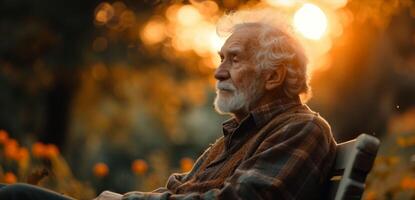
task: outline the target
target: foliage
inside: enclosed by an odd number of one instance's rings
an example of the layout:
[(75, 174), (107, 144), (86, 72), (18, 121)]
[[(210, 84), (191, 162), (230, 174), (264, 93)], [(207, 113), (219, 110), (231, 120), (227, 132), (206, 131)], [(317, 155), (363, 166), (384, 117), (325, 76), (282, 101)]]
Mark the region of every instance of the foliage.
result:
[(9, 138), (7, 132), (3, 130), (0, 130), (0, 148), (1, 159), (0, 162), (0, 181), (8, 184), (12, 184), (18, 182), (26, 182), (48, 188), (61, 193), (66, 194), (79, 199), (92, 199), (95, 195), (94, 189), (88, 184), (79, 181), (73, 176), (70, 168), (65, 160), (59, 152), (56, 146), (52, 144), (44, 144), (37, 142), (33, 144), (30, 153), (27, 147), (21, 146), (19, 144), (15, 139)]
[(377, 199), (375, 200), (397, 199), (397, 200), (414, 199), (415, 197), (415, 142), (414, 138), (415, 132), (415, 107), (403, 113), (395, 115), (388, 124), (388, 134), (382, 138), (381, 147), (373, 168), (367, 180), (367, 189), (365, 195), (365, 199), (372, 200)]
[[(30, 152), (26, 147), (20, 146), (18, 142), (14, 139), (9, 137), (8, 133), (4, 130), (0, 130), (0, 182), (11, 184), (19, 182), (23, 182), (36, 185), (47, 188), (78, 199), (92, 199), (97, 195), (94, 188), (99, 188), (102, 183), (106, 181), (106, 177), (110, 175), (110, 170), (107, 164), (100, 162), (96, 163), (90, 171), (95, 176), (92, 184), (85, 181), (81, 181), (74, 177), (70, 168), (66, 161), (59, 152), (58, 148), (52, 144), (45, 144), (38, 142), (33, 143)], [(163, 185), (166, 176), (170, 171), (162, 156), (156, 155), (151, 158), (152, 172), (148, 172), (149, 166), (145, 160), (139, 159), (134, 160), (131, 165), (131, 176), (129, 178), (135, 177), (135, 188), (142, 190), (150, 190)], [(193, 159), (184, 157), (181, 161), (181, 171), (185, 172), (190, 170), (193, 164)]]

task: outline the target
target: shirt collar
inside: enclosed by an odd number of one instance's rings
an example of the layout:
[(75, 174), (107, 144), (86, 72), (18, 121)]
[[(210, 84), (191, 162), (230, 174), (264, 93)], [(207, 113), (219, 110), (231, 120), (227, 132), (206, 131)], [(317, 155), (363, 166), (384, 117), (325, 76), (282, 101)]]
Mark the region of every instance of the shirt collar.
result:
[(267, 104), (261, 106), (251, 111), (247, 117), (243, 119), (240, 123), (234, 117), (227, 120), (222, 124), (223, 128), (223, 133), (225, 137), (235, 131), (242, 124), (247, 123), (252, 120), (257, 128), (264, 126), (268, 122), (275, 116), (297, 105), (301, 105), (301, 101), (299, 97), (293, 98), (280, 98)]

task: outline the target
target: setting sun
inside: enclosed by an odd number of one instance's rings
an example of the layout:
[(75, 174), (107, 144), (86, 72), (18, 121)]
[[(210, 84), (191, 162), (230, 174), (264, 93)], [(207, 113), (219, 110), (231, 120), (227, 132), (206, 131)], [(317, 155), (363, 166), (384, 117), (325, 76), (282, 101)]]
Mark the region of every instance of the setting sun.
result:
[(307, 3), (308, 4), (304, 4), (301, 8), (297, 10), (294, 16), (294, 27), (305, 37), (309, 39), (316, 40), (320, 39), (326, 31), (327, 27), (327, 18), (323, 11), (317, 6), (313, 4)]

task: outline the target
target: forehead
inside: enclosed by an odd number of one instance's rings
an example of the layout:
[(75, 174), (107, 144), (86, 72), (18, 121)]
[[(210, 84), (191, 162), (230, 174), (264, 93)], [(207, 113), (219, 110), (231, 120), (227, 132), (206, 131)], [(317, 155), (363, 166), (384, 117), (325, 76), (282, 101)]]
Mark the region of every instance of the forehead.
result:
[(234, 52), (239, 52), (243, 53), (247, 51), (252, 44), (255, 39), (255, 36), (256, 30), (251, 28), (240, 28), (231, 35), (226, 41), (222, 47), (221, 50), (222, 53), (225, 53), (229, 51)]

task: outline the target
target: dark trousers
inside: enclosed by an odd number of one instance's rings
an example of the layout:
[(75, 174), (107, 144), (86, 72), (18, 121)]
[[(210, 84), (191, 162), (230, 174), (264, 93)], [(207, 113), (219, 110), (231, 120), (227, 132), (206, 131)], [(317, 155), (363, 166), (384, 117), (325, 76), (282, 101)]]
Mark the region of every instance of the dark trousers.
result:
[(74, 199), (57, 193), (50, 190), (27, 184), (19, 183), (17, 184), (12, 184), (8, 185), (0, 184), (0, 200), (74, 200)]

